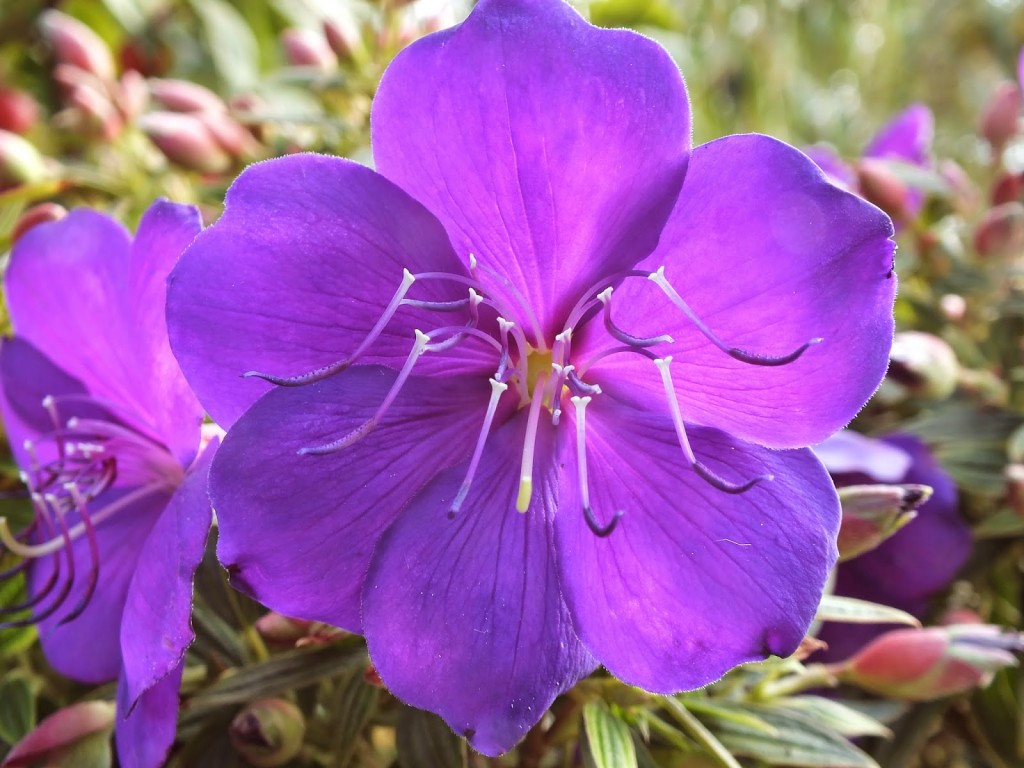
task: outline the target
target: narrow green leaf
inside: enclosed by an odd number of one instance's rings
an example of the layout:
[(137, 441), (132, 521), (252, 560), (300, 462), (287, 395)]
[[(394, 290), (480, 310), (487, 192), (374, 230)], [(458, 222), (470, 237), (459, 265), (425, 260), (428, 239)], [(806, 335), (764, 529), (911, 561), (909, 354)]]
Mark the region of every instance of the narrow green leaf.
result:
[(917, 618), (908, 613), (894, 608), (863, 600), (833, 595), (824, 595), (820, 604), (815, 619), (819, 621), (832, 621), (846, 623), (870, 623), (901, 624), (920, 627), (921, 623)]
[(776, 710), (795, 712), (806, 716), (846, 737), (875, 736), (885, 738), (891, 737), (892, 731), (877, 720), (834, 700), (812, 695), (802, 695), (777, 700), (764, 705)]
[(338, 767), (343, 768), (348, 765), (356, 746), (359, 735), (374, 714), (380, 693), (379, 689), (366, 682), (361, 669), (355, 669), (338, 681), (329, 700), (323, 703), (330, 714), (330, 736), (327, 745)]
[(596, 700), (588, 703), (585, 707), (583, 713), (584, 730), (586, 738), (583, 744), (583, 759), (587, 768), (634, 768), (638, 765), (636, 752), (628, 726), (611, 712), (603, 701)]
[(232, 93), (237, 93), (253, 87), (259, 83), (259, 44), (245, 19), (232, 5), (224, 0), (192, 0), (191, 5), (201, 22), (209, 51), (218, 76)]
[(13, 745), (19, 741), (36, 726), (36, 716), (35, 697), (32, 682), (23, 671), (14, 671), (4, 677), (0, 684), (0, 738), (9, 745)]
[[(742, 768), (728, 747), (722, 742), (678, 699), (671, 697), (663, 697), (662, 701), (665, 707), (690, 738), (696, 742), (723, 768)], [(761, 738), (770, 738), (762, 734)]]
[(776, 735), (775, 729), (763, 720), (741, 704), (729, 702), (715, 702), (705, 698), (693, 698), (684, 698), (684, 704), (690, 711), (715, 720), (730, 722), (761, 732), (768, 736)]
[(465, 768), (467, 761), (465, 741), (454, 734), (441, 718), (431, 713), (405, 706), (399, 716), (396, 731), (396, 745), (399, 765), (403, 768), (420, 768), (427, 765), (433, 768)]

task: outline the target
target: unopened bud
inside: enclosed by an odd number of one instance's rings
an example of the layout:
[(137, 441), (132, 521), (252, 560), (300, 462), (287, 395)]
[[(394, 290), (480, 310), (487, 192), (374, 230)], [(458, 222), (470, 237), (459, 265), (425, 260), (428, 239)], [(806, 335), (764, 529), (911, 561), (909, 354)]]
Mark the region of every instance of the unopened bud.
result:
[(86, 758), (87, 742), (93, 742), (93, 751), (104, 748), (115, 723), (115, 706), (111, 702), (95, 700), (78, 703), (58, 710), (44, 720), (18, 743), (11, 750), (0, 764), (0, 768), (19, 768), (41, 764), (49, 766), (75, 765)]
[(135, 70), (126, 70), (122, 76), (115, 93), (115, 101), (119, 110), (127, 122), (134, 123), (144, 110), (148, 104), (150, 92), (145, 78)]
[(275, 645), (292, 646), (295, 642), (308, 634), (310, 625), (314, 622), (306, 620), (294, 619), (275, 612), (269, 612), (255, 622), (255, 628), (262, 638)]
[(961, 213), (968, 214), (976, 210), (981, 200), (981, 194), (977, 186), (962, 166), (950, 159), (945, 159), (939, 162), (938, 169), (939, 174), (946, 184), (950, 201), (954, 208)]
[(228, 113), (208, 111), (194, 114), (195, 118), (199, 120), (222, 148), (233, 157), (242, 160), (253, 160), (262, 152), (260, 145), (249, 131)]
[(993, 183), (990, 197), (992, 205), (996, 206), (1010, 202), (1020, 202), (1024, 189), (1024, 181), (1019, 173), (1003, 172)]
[(883, 634), (834, 671), (841, 680), (884, 696), (915, 701), (928, 701), (989, 684), (996, 671), (1018, 663), (1012, 652), (1024, 650), (1024, 635), (1003, 631), (998, 627), (987, 625), (961, 624), (920, 629), (896, 629)]
[(104, 81), (113, 81), (115, 74), (115, 66), (112, 54), (104, 41), (91, 29), (77, 19), (55, 10), (46, 10), (40, 17), (40, 24), (43, 34), (52, 46), (58, 61), (76, 66), (93, 74)]
[(987, 257), (1005, 257), (1020, 253), (1024, 247), (1024, 204), (1014, 201), (999, 205), (987, 211), (975, 231), (974, 244), (978, 253)]
[(6, 87), (0, 87), (0, 129), (14, 133), (23, 134), (33, 127), (39, 119), (39, 107), (36, 101), (28, 94), (23, 91)]
[(281, 34), (281, 41), (286, 57), (290, 64), (301, 67), (310, 67), (325, 72), (333, 71), (338, 66), (338, 58), (327, 42), (324, 36), (316, 31), (305, 29), (292, 28), (284, 30)]
[(985, 108), (981, 118), (979, 130), (980, 135), (985, 138), (998, 154), (1006, 145), (1018, 132), (1021, 104), (1021, 92), (1019, 84), (1004, 80), (996, 89)]
[(916, 331), (905, 331), (895, 335), (890, 354), (890, 365), (886, 383), (899, 387), (906, 393), (934, 400), (949, 398), (956, 388), (961, 368), (955, 354), (947, 342), (934, 335)]
[(40, 181), (47, 177), (47, 173), (43, 157), (31, 143), (17, 134), (0, 129), (0, 189), (12, 186)]
[(227, 108), (223, 100), (215, 93), (206, 87), (187, 81), (176, 79), (150, 79), (149, 84), (150, 90), (154, 98), (169, 111), (182, 113), (213, 111), (211, 112), (226, 112)]
[(889, 485), (874, 484), (848, 486), (838, 489), (842, 510), (841, 528), (838, 537), (839, 561), (849, 560), (875, 548), (898, 531), (917, 516), (917, 509), (932, 496), (932, 488), (922, 485)]
[(67, 215), (67, 211), (63, 206), (50, 202), (46, 202), (32, 207), (27, 210), (18, 218), (11, 235), (11, 244), (16, 243), (24, 234), (37, 225), (60, 220)]
[(141, 129), (169, 160), (184, 167), (208, 173), (219, 173), (228, 169), (232, 163), (232, 159), (197, 115), (168, 112), (151, 112), (140, 117), (138, 125)]
[(340, 62), (350, 62), (358, 58), (360, 54), (365, 52), (363, 43), (358, 28), (348, 19), (328, 19), (323, 22), (323, 28), (325, 40)]
[(301, 749), (305, 732), (305, 722), (302, 712), (294, 705), (284, 699), (270, 698), (249, 703), (232, 721), (229, 732), (229, 738), (236, 751), (256, 768), (271, 768), (284, 765), (296, 757)]
[(120, 111), (106, 92), (87, 86), (81, 86), (70, 89), (66, 101), (79, 112), (109, 140), (119, 135), (124, 126), (124, 120)]
[(967, 307), (967, 303), (964, 297), (958, 294), (944, 294), (939, 301), (939, 306), (943, 314), (950, 322), (959, 323), (963, 321), (966, 315)]
[(904, 223), (912, 218), (909, 203), (909, 190), (906, 184), (893, 173), (886, 161), (874, 158), (862, 158), (858, 163), (856, 169), (859, 190), (862, 197), (879, 207), (898, 222)]

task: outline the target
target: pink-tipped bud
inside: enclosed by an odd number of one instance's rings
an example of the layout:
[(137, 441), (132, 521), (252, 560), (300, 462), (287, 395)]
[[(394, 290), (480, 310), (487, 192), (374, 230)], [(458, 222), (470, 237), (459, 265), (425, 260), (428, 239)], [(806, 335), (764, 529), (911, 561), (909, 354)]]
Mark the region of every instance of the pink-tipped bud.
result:
[(224, 102), (217, 94), (205, 87), (191, 82), (177, 79), (150, 79), (149, 86), (153, 97), (168, 110), (175, 112), (191, 113), (198, 112), (226, 112), (227, 108)]
[(944, 294), (939, 301), (939, 306), (943, 314), (950, 322), (959, 323), (963, 321), (966, 315), (967, 309), (967, 303), (965, 298), (958, 294)]
[(1015, 201), (997, 206), (987, 211), (975, 231), (974, 240), (975, 249), (981, 256), (1001, 258), (1015, 255), (1024, 251), (1024, 205)]
[(194, 117), (200, 121), (217, 142), (228, 154), (237, 159), (244, 160), (253, 160), (261, 154), (261, 147), (252, 134), (233, 117), (226, 112), (208, 112), (195, 113)]
[(939, 162), (938, 169), (939, 174), (946, 184), (949, 194), (949, 199), (954, 208), (959, 212), (965, 214), (971, 213), (977, 209), (981, 200), (981, 194), (977, 186), (962, 166), (952, 160), (944, 159)]
[(313, 622), (306, 620), (294, 619), (275, 612), (269, 612), (255, 622), (255, 628), (262, 638), (273, 645), (286, 646), (294, 646), (295, 642), (307, 635)]
[(281, 41), (286, 57), (290, 64), (301, 67), (308, 67), (325, 72), (336, 70), (338, 63), (338, 58), (327, 42), (323, 35), (315, 31), (307, 29), (290, 28), (283, 31), (281, 35)]
[(150, 93), (148, 85), (144, 77), (135, 70), (126, 70), (122, 76), (115, 93), (115, 102), (121, 114), (127, 122), (134, 123), (148, 105)]
[(169, 160), (186, 168), (209, 173), (221, 173), (231, 167), (232, 159), (197, 115), (169, 112), (151, 112), (140, 117), (138, 125), (141, 129)]
[(916, 510), (930, 498), (932, 491), (931, 487), (919, 485), (889, 485), (873, 484), (842, 487), (838, 490), (842, 509), (842, 518), (838, 541), (840, 561), (849, 560), (875, 548), (916, 517)]
[(995, 206), (1010, 202), (1020, 202), (1024, 189), (1024, 184), (1020, 174), (1004, 172), (994, 182), (991, 191), (991, 203)]
[(0, 189), (43, 180), (48, 176), (43, 157), (29, 141), (17, 134), (0, 129)]
[(23, 91), (7, 87), (0, 87), (0, 130), (21, 134), (25, 133), (37, 123), (39, 116), (39, 105), (31, 96)]
[(115, 65), (112, 53), (104, 41), (91, 29), (77, 19), (55, 10), (46, 10), (40, 17), (40, 24), (43, 34), (51, 45), (59, 62), (73, 65), (89, 72), (104, 81), (113, 81), (115, 74)]
[(67, 215), (67, 210), (61, 205), (50, 202), (45, 202), (32, 207), (27, 210), (18, 218), (11, 235), (11, 243), (16, 243), (27, 231), (40, 224), (61, 220)]
[(897, 222), (906, 222), (911, 218), (909, 204), (909, 190), (906, 184), (894, 174), (886, 161), (874, 158), (862, 158), (857, 164), (856, 169), (859, 191), (862, 197), (882, 209)]
[(960, 365), (953, 350), (946, 341), (931, 334), (915, 331), (906, 331), (895, 334), (890, 354), (890, 366), (886, 381), (890, 389), (897, 388), (901, 395), (913, 395), (934, 400), (942, 400), (953, 394), (960, 379)]
[(246, 706), (232, 721), (229, 731), (229, 737), (232, 745), (250, 764), (259, 768), (273, 768), (284, 765), (297, 756), (301, 749), (305, 733), (305, 721), (302, 712), (293, 704), (284, 699), (269, 698), (255, 701)]
[(1024, 634), (1004, 633), (998, 626), (962, 624), (920, 629), (898, 629), (887, 632), (863, 648), (835, 671), (840, 680), (884, 696), (915, 701), (928, 701), (989, 684), (996, 671), (1017, 663), (1012, 652), (1024, 650)]
[(979, 130), (980, 135), (986, 139), (996, 153), (1000, 153), (1009, 141), (1019, 132), (1019, 119), (1022, 103), (1021, 91), (1018, 84), (1004, 80), (996, 89), (985, 108), (981, 118)]
[(364, 48), (358, 28), (348, 20), (340, 19), (328, 19), (323, 22), (324, 39), (339, 61), (347, 63), (353, 61)]
[(86, 701), (63, 708), (48, 717), (11, 749), (1, 764), (0, 768), (19, 768), (41, 764), (49, 766), (76, 765), (87, 757), (84, 751), (90, 746), (85, 742), (92, 742), (93, 752), (97, 747), (103, 750), (115, 723), (115, 705), (106, 701)]
[(120, 134), (124, 127), (124, 118), (120, 111), (106, 91), (101, 91), (85, 85), (70, 89), (66, 98), (68, 105), (76, 110), (108, 140), (113, 138)]

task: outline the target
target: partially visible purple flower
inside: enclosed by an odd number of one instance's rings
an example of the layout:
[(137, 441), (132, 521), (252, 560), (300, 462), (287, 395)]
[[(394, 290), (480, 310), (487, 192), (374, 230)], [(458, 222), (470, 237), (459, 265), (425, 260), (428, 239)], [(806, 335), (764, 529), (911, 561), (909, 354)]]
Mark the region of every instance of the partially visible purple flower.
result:
[[(960, 514), (955, 483), (937, 462), (923, 442), (909, 434), (893, 434), (880, 439), (871, 439), (850, 431), (842, 431), (814, 449), (839, 487), (877, 482), (926, 485), (934, 489), (931, 498), (919, 508), (917, 517), (876, 548), (837, 566), (835, 594), (886, 604), (924, 618), (935, 595), (949, 585), (970, 554), (972, 539), (970, 528)], [(818, 635), (830, 647), (818, 657), (822, 660), (845, 659), (875, 637), (892, 628), (888, 625), (826, 623)]]
[(378, 173), (339, 158), (297, 155), (252, 166), (230, 187), (224, 216), (186, 252), (171, 277), (167, 313), (173, 348), (204, 405), (229, 431), (210, 474), (221, 534), (218, 552), (237, 586), (283, 614), (325, 622), (365, 634), (374, 666), (391, 691), (412, 705), (438, 712), (477, 749), (492, 755), (512, 748), (555, 699), (599, 664), (629, 683), (665, 694), (706, 685), (740, 662), (793, 653), (806, 632), (835, 556), (838, 500), (822, 465), (805, 449), (848, 422), (881, 381), (892, 336), (892, 227), (883, 212), (832, 185), (803, 154), (766, 136), (732, 136), (692, 150), (686, 89), (671, 58), (653, 42), (629, 31), (597, 29), (558, 0), (482, 0), (465, 23), (410, 45), (386, 71), (373, 108), (373, 151)]
[(193, 573), (202, 555), (211, 517), (205, 481), (214, 445), (197, 458), (203, 413), (169, 350), (164, 313), (167, 273), (202, 227), (197, 210), (160, 200), (146, 212), (134, 239), (110, 217), (85, 209), (28, 230), (13, 248), (5, 282), (8, 307), (17, 334), (0, 345), (0, 412), (37, 516), (27, 529), (14, 534), (0, 517), (0, 542), (23, 561), (3, 577), (26, 572), (29, 598), (22, 606), (4, 606), (1, 612), (15, 624), (38, 623), (43, 651), (55, 670), (82, 682), (97, 683), (118, 679), (117, 743), (122, 765), (161, 766), (174, 737), (184, 653), (193, 638), (189, 623)]

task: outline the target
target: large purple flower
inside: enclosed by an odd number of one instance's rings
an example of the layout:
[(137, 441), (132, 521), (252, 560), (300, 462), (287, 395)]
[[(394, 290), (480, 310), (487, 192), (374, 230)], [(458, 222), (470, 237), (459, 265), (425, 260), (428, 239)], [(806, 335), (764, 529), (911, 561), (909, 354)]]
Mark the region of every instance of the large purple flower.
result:
[[(925, 444), (913, 435), (898, 433), (874, 440), (850, 431), (839, 433), (815, 448), (815, 452), (832, 474), (837, 487), (877, 483), (903, 483), (927, 485), (934, 489), (931, 498), (919, 508), (917, 517), (876, 548), (837, 566), (835, 594), (886, 604), (924, 618), (935, 595), (950, 584), (969, 556), (972, 545), (971, 529), (960, 514), (957, 490), (954, 482), (938, 463)], [(891, 629), (892, 625), (827, 623), (823, 627), (818, 637), (828, 643), (828, 650), (817, 655), (820, 660), (839, 660), (847, 658), (876, 637)]]
[(734, 136), (691, 150), (688, 102), (679, 72), (662, 48), (633, 32), (595, 29), (557, 0), (483, 0), (464, 24), (416, 42), (386, 72), (373, 107), (373, 147), (378, 173), (339, 158), (303, 155), (253, 165), (229, 189), (224, 216), (187, 251), (172, 276), (167, 307), (172, 346), (201, 400), (229, 432), (211, 471), (211, 491), (221, 528), (219, 555), (239, 587), (278, 611), (362, 632), (382, 679), (400, 699), (439, 713), (483, 753), (501, 753), (515, 744), (558, 695), (601, 663), (621, 679), (652, 691), (672, 692), (704, 685), (738, 663), (793, 651), (809, 625), (834, 558), (839, 506), (827, 474), (806, 447), (847, 422), (880, 383), (892, 337), (892, 224), (879, 210), (830, 184), (804, 154), (762, 135)]
[(212, 515), (205, 485), (212, 450), (197, 457), (203, 413), (170, 352), (164, 317), (166, 277), (179, 255), (201, 229), (196, 209), (161, 201), (147, 210), (134, 239), (110, 217), (84, 209), (29, 231), (14, 247), (6, 275), (7, 304), (17, 335), (0, 346), (0, 405), (11, 444), (37, 515), (29, 528), (14, 535), (0, 518), (1, 543), (24, 561), (4, 576), (26, 571), (30, 599), (21, 606), (5, 606), (2, 612), (19, 623), (37, 622), (45, 655), (56, 670), (82, 682), (97, 683), (119, 678), (117, 742), (122, 765), (160, 766), (173, 740), (184, 651), (193, 638), (190, 626), (192, 576), (202, 555)]

